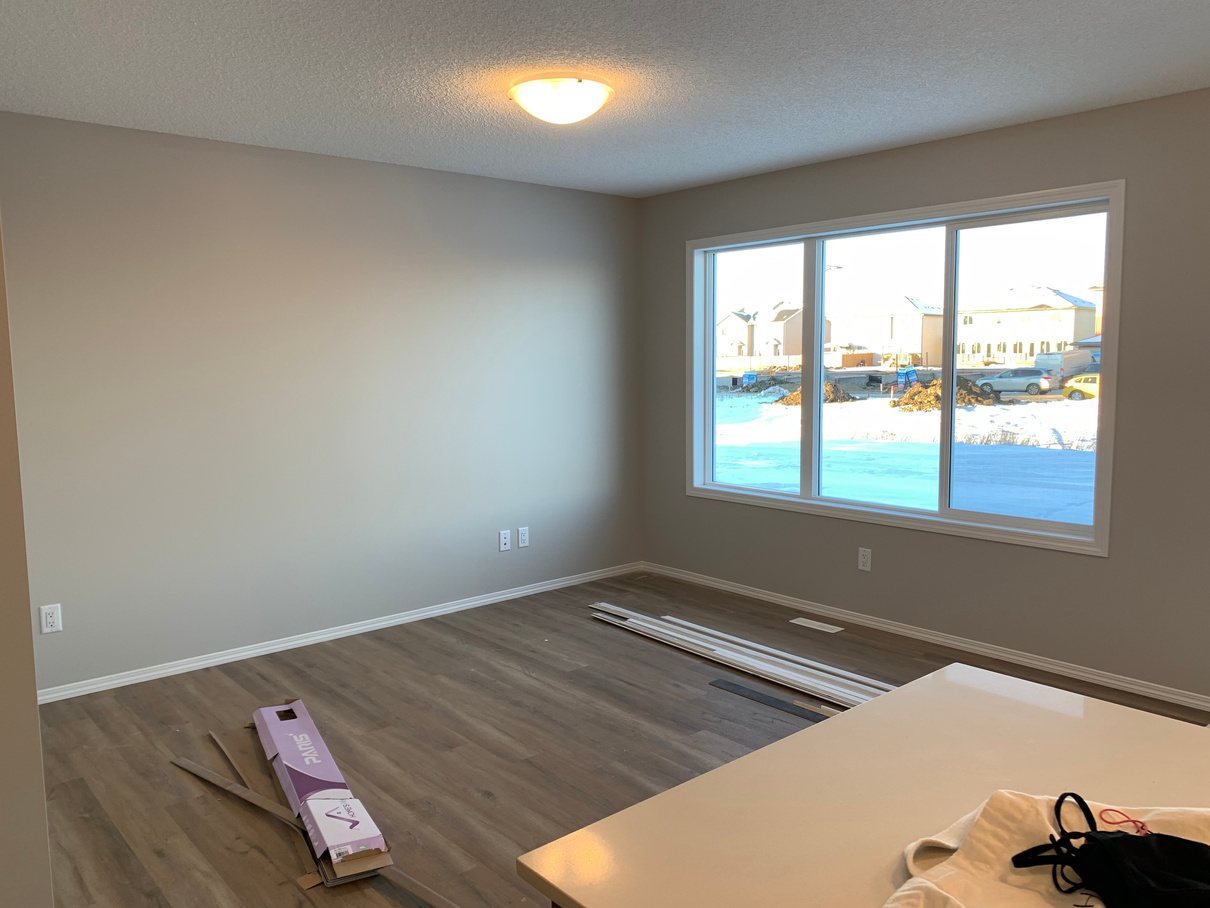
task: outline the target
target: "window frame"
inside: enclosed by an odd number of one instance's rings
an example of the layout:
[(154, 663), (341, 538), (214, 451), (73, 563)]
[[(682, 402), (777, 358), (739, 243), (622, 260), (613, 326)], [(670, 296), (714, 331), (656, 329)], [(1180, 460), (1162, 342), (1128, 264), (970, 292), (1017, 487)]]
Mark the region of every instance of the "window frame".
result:
[[(852, 217), (692, 240), (686, 242), (687, 321), (686, 492), (689, 496), (1104, 557), (1109, 551), (1119, 307), (1125, 203), (1124, 179), (1063, 188)], [(957, 366), (955, 289), (956, 240), (959, 229), (1033, 220), (1048, 215), (1087, 213), (1100, 210), (1107, 214), (1105, 278), (1102, 311), (1101, 376), (1098, 397), (1098, 436), (1094, 493), (1094, 524), (1088, 526), (951, 509), (941, 501), (938, 512), (818, 498), (819, 396), (822, 386), (822, 271), (818, 266), (825, 238), (945, 224), (946, 235), (942, 373), (952, 384)], [(715, 344), (712, 253), (742, 248), (804, 242), (802, 445), (800, 490), (797, 494), (772, 492), (713, 481)], [(949, 488), (953, 406), (942, 409), (941, 488)]]

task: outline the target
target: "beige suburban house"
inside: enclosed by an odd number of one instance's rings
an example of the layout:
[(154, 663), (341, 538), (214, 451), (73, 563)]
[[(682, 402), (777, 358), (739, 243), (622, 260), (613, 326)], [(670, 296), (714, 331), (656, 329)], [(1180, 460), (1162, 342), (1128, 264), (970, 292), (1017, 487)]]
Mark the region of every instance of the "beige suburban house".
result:
[(751, 359), (754, 366), (755, 362), (789, 364), (788, 357), (801, 357), (803, 329), (801, 305), (784, 302), (779, 302), (769, 307), (751, 312), (742, 309), (728, 312), (716, 323), (716, 357), (724, 361), (740, 357)]
[(765, 318), (757, 320), (755, 334), (756, 349), (762, 355), (775, 357), (788, 356), (801, 356), (803, 332), (802, 309), (800, 305), (783, 302), (779, 302), (768, 311)]
[(755, 345), (755, 315), (741, 310), (728, 312), (716, 325), (716, 356), (721, 357), (735, 357), (752, 356)]
[(996, 363), (1015, 364), (1032, 363), (1036, 354), (1063, 351), (1082, 339), (1094, 334), (1097, 317), (1097, 303), (1048, 287), (1031, 286), (1010, 289), (996, 297), (989, 297), (973, 301), (970, 305), (960, 302), (956, 328), (956, 350), (958, 363)]

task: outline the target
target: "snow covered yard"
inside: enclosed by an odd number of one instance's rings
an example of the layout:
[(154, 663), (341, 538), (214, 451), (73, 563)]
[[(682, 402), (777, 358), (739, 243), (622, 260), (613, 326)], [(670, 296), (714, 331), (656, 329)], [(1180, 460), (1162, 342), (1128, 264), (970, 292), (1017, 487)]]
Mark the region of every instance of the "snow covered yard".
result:
[[(951, 506), (985, 512), (1084, 524), (1092, 524), (1097, 418), (1096, 401), (1047, 401), (956, 408)], [(820, 493), (826, 497), (929, 510), (938, 508), (940, 412), (906, 412), (890, 406), (885, 398), (823, 405), (821, 415)], [(778, 395), (723, 394), (716, 398), (715, 480), (740, 486), (797, 493), (800, 480), (800, 407), (775, 404)]]
[[(1046, 401), (956, 408), (955, 437), (959, 444), (1024, 445), (1071, 450), (1096, 451), (1097, 411), (1096, 401)], [(887, 399), (875, 399), (823, 405), (821, 417), (822, 440), (870, 440), (936, 444), (940, 441), (941, 412), (907, 412), (889, 406)], [(797, 442), (799, 437), (800, 407), (775, 404), (776, 395), (735, 395), (716, 397), (716, 444), (731, 445), (776, 442)]]

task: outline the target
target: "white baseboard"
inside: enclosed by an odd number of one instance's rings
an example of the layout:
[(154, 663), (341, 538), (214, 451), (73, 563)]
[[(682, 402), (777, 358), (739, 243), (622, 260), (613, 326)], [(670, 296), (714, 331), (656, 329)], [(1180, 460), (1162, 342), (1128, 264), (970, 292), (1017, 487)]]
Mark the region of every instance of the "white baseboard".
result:
[(644, 562), (641, 569), (651, 573), (737, 594), (825, 617), (1004, 661), (1195, 709), (1210, 711), (1210, 696), (1200, 694), (965, 638), (805, 600), (664, 565)]
[(47, 703), (317, 643), (593, 581), (643, 571), (768, 602), (817, 615), (1008, 662), (1195, 709), (1210, 711), (1210, 696), (1187, 691), (898, 622), (859, 613), (655, 563), (636, 562), (560, 578), (289, 637), (39, 690), (38, 703)]
[(381, 617), (180, 660), (44, 689), (38, 691), (38, 704), (47, 703), (240, 660), (367, 632), (579, 584), (635, 572), (644, 569), (643, 563), (636, 562), (583, 573)]

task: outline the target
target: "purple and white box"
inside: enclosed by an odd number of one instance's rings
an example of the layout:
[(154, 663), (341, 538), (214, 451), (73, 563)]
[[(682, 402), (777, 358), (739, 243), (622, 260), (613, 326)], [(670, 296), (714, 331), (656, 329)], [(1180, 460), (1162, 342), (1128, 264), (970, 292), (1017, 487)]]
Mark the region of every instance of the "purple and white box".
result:
[(252, 716), (267, 758), (276, 773), (292, 810), (297, 816), (305, 802), (311, 799), (351, 799), (352, 793), (301, 700), (295, 700), (284, 705), (259, 709)]
[(308, 835), (317, 855), (327, 853), (334, 864), (365, 851), (376, 849), (388, 851), (385, 839), (359, 800), (355, 799), (326, 800), (314, 799), (303, 804), (300, 815), (304, 822)]

